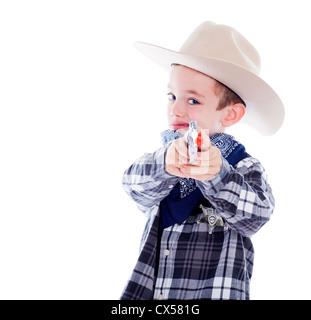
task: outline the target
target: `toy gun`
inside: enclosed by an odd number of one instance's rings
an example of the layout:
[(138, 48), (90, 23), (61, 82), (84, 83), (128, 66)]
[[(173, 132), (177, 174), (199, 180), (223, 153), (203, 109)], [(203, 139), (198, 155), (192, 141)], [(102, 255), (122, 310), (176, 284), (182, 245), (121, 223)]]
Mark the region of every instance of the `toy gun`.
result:
[(198, 147), (196, 143), (196, 140), (198, 136), (198, 125), (196, 121), (190, 121), (189, 126), (189, 128), (185, 135), (185, 138), (188, 144), (188, 151), (190, 160), (189, 161), (190, 164), (193, 163), (196, 156), (197, 155)]

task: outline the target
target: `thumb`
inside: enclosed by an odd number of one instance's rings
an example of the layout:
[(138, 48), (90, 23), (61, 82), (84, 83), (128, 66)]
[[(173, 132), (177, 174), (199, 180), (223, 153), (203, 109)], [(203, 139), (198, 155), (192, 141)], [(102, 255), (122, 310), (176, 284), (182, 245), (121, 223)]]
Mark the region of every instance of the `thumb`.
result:
[(211, 144), (211, 143), (208, 132), (210, 131), (207, 129), (201, 129), (199, 133), (196, 141), (198, 148), (202, 151), (206, 151), (210, 148)]

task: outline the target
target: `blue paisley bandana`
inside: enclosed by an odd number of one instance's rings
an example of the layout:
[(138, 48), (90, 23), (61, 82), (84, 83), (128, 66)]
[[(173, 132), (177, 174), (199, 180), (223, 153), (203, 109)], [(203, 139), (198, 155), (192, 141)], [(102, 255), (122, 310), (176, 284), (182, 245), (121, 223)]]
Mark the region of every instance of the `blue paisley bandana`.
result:
[(235, 141), (233, 136), (223, 133), (217, 133), (210, 137), (210, 139), (213, 145), (217, 147), (221, 152), (221, 153), (224, 158), (228, 158), (233, 151), (234, 150), (239, 146), (239, 142)]
[[(236, 148), (240, 146), (241, 151), (244, 152), (244, 147), (240, 143), (235, 140), (233, 136), (225, 133), (217, 133), (210, 137), (211, 143), (218, 148), (221, 152), (222, 156), (228, 160), (230, 159), (229, 163), (233, 165), (235, 164), (235, 157), (232, 157), (232, 153)], [(197, 188), (195, 180), (190, 178), (181, 178), (179, 182), (180, 192), (180, 198), (184, 198)], [(161, 133), (161, 136), (163, 145), (167, 145), (174, 140), (182, 137), (183, 135), (177, 131), (169, 129)]]

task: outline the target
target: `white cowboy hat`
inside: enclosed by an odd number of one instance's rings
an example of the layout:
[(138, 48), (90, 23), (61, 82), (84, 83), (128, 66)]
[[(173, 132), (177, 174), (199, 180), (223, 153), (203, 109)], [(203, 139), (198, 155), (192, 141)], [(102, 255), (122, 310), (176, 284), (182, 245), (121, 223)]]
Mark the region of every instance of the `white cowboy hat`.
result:
[(251, 125), (260, 132), (265, 135), (273, 135), (281, 126), (284, 119), (284, 108), (282, 102), (279, 97), (271, 87), (263, 80), (259, 77), (260, 67), (260, 58), (255, 48), (238, 32), (234, 29), (228, 26), (220, 25), (207, 21), (198, 26), (191, 34), (178, 52), (169, 50), (158, 46), (137, 41), (134, 45), (144, 54), (165, 68), (169, 70), (173, 64), (183, 65), (203, 73), (215, 79), (224, 84), (241, 97), (246, 104), (246, 111), (243, 121)]

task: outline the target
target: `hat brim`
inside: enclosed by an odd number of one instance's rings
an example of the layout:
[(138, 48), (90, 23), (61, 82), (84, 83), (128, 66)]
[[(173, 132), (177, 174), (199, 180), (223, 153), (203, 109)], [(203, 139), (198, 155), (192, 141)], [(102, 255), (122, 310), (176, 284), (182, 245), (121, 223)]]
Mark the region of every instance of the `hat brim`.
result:
[(134, 46), (144, 54), (153, 60), (168, 71), (173, 64), (180, 64), (203, 73), (211, 77), (224, 84), (240, 96), (247, 105), (245, 116), (241, 120), (250, 125), (264, 135), (272, 135), (280, 128), (284, 120), (285, 113), (283, 104), (281, 100), (274, 90), (263, 80), (255, 74), (239, 66), (220, 59), (201, 57), (181, 53), (150, 44), (141, 42), (135, 42)]

